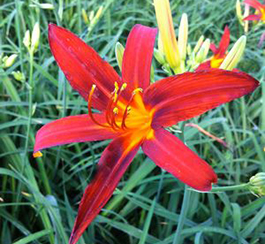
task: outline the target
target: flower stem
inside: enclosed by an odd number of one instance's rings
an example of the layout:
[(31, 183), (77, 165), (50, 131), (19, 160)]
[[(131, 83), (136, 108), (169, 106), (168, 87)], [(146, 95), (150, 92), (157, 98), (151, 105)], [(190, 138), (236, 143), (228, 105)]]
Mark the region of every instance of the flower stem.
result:
[(214, 193), (215, 193), (227, 191), (242, 190), (247, 189), (249, 185), (249, 183), (244, 183), (242, 184), (230, 186), (217, 187), (213, 187), (211, 191), (209, 192)]
[(29, 74), (28, 91), (29, 89), (28, 98), (28, 119), (26, 137), (24, 156), (24, 159), (27, 158), (28, 149), (30, 133), (30, 129), (32, 114), (32, 98), (33, 80), (33, 56), (34, 58), (33, 52), (30, 52), (29, 55), (30, 70)]

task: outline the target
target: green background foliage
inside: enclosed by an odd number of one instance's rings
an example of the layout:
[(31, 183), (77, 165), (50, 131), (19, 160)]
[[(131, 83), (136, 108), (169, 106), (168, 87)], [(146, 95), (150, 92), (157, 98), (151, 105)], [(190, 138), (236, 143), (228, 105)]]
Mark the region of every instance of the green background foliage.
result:
[[(54, 10), (39, 9), (38, 1), (2, 0), (0, 7), (0, 51), (6, 55), (18, 53), (18, 58), (10, 68), (0, 70), (0, 198), (0, 243), (6, 244), (45, 243), (67, 243), (77, 213), (78, 205), (85, 188), (93, 176), (98, 160), (108, 141), (88, 143), (78, 143), (44, 150), (44, 156), (36, 160), (32, 156), (35, 133), (43, 124), (64, 116), (87, 113), (87, 103), (69, 85), (50, 52), (47, 39), (47, 27), (50, 22), (66, 27), (81, 37), (118, 71), (114, 53), (115, 45), (118, 40), (125, 45), (127, 35), (134, 24), (138, 23), (150, 26), (156, 26), (155, 14), (151, 0), (118, 0), (94, 1), (46, 0), (54, 5)], [(186, 187), (174, 177), (157, 167), (140, 151), (122, 179), (112, 198), (84, 234), (79, 243), (141, 244), (218, 243), (265, 243), (265, 199), (256, 197), (248, 191), (234, 191), (214, 193), (198, 193)], [(184, 130), (180, 137), (205, 160), (211, 164), (218, 175), (220, 186), (235, 185), (246, 182), (253, 174), (265, 170), (265, 155), (263, 150), (265, 139), (265, 88), (264, 83), (253, 94), (224, 105), (192, 120), (206, 130), (225, 140), (229, 145), (229, 150), (200, 133), (194, 128), (184, 127), (185, 123), (178, 124)], [(202, 34), (218, 44), (226, 23), (230, 27), (232, 44), (244, 33), (236, 17), (234, 1), (226, 0), (173, 0), (171, 5), (176, 31), (182, 13), (187, 12), (189, 19), (189, 41), (193, 46)], [(263, 82), (265, 73), (264, 50), (256, 47), (262, 30), (251, 26), (247, 39), (247, 46), (244, 57), (238, 67)], [(40, 24), (41, 34), (39, 48), (31, 60), (22, 42), (26, 29), (32, 30), (37, 20)], [(82, 8), (88, 13), (93, 10), (97, 11), (101, 3), (104, 8), (101, 18), (90, 28), (85, 24), (81, 14)], [(26, 79), (21, 82), (13, 79), (12, 71), (22, 71)], [(165, 75), (158, 64), (154, 61), (156, 81)]]

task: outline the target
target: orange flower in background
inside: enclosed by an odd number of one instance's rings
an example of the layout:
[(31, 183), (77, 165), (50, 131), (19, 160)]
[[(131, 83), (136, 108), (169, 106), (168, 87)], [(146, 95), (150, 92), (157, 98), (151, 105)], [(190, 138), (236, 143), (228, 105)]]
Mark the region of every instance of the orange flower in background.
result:
[(214, 55), (207, 61), (199, 65), (197, 69), (195, 70), (205, 70), (211, 68), (219, 68), (222, 63), (227, 55), (227, 51), (230, 43), (230, 31), (228, 27), (229, 26), (226, 26), (220, 42), (218, 47), (213, 43), (211, 43), (210, 48)]
[[(149, 157), (159, 166), (190, 186), (201, 191), (211, 191), (212, 184), (217, 182), (217, 177), (212, 168), (179, 139), (164, 129), (181, 121), (188, 120), (222, 104), (238, 98), (255, 90), (260, 83), (253, 78), (242, 72), (235, 72), (216, 69), (211, 69), (207, 71), (189, 72), (159, 80), (153, 84), (150, 84), (150, 72), (154, 46), (157, 30), (140, 25), (135, 25), (131, 31), (127, 40), (122, 61), (122, 77), (89, 46), (71, 32), (53, 24), (49, 24), (49, 44), (55, 59), (73, 88), (79, 92), (82, 97), (88, 101), (88, 114), (70, 116), (56, 120), (43, 126), (37, 133), (34, 149), (34, 157), (41, 156), (40, 150), (51, 147), (71, 143), (113, 139), (103, 152), (98, 164), (98, 169), (96, 175), (87, 187), (80, 203), (77, 217), (70, 237), (69, 244), (75, 244), (88, 226), (94, 219), (111, 196), (122, 176), (141, 147), (144, 153)], [(92, 107), (101, 112), (93, 114)]]
[(264, 2), (263, 0), (264, 4), (262, 4), (258, 1), (256, 0), (245, 0), (244, 3), (247, 4), (252, 7), (256, 9), (256, 10), (255, 14), (250, 15), (244, 18), (244, 20), (263, 21), (265, 22), (265, 0)]

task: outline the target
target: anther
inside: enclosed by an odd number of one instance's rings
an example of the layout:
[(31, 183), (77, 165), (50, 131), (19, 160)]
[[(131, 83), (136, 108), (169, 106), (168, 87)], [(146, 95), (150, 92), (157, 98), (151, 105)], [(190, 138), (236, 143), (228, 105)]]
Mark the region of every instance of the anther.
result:
[(143, 90), (142, 88), (137, 88), (133, 90), (132, 95), (134, 95), (138, 92), (141, 92), (142, 94)]
[(127, 83), (123, 83), (121, 87), (121, 90), (125, 90), (127, 86)]
[(114, 107), (113, 112), (116, 116), (117, 115), (119, 111), (120, 110), (116, 107)]
[(117, 92), (119, 90), (119, 86), (117, 82), (115, 80), (114, 84), (115, 90), (113, 90)]

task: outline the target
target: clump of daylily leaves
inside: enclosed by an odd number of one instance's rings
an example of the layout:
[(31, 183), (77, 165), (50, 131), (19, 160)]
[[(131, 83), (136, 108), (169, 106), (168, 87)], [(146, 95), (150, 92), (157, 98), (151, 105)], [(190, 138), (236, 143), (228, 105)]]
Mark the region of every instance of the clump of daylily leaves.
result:
[[(132, 29), (128, 37), (125, 48), (119, 43), (116, 48), (116, 57), (121, 70), (121, 76), (89, 46), (68, 30), (53, 24), (49, 24), (49, 42), (52, 53), (57, 63), (64, 73), (70, 84), (88, 103), (88, 114), (70, 116), (56, 120), (43, 126), (37, 133), (34, 153), (35, 157), (42, 156), (41, 150), (47, 148), (70, 143), (113, 139), (104, 151), (98, 163), (98, 170), (93, 179), (87, 187), (80, 203), (78, 213), (69, 242), (75, 244), (88, 226), (107, 202), (125, 171), (141, 146), (144, 153), (149, 157), (159, 166), (189, 186), (199, 191), (210, 191), (213, 184), (217, 183), (217, 176), (211, 167), (207, 163), (191, 150), (177, 137), (164, 129), (183, 121), (188, 120), (220, 105), (252, 92), (259, 86), (259, 82), (249, 75), (234, 68), (242, 55), (247, 40), (244, 36), (239, 39), (228, 54), (227, 51), (230, 40), (228, 27), (226, 27), (219, 46), (212, 45), (209, 40), (201, 38), (193, 49), (188, 43), (188, 20), (187, 15), (183, 15), (181, 20), (178, 43), (176, 39), (168, 0), (155, 0), (154, 4), (159, 28), (158, 47), (155, 51), (155, 56), (170, 76), (157, 81), (152, 84), (150, 82), (152, 59), (158, 29), (137, 24)], [(213, 57), (206, 59), (209, 49), (213, 51)]]

